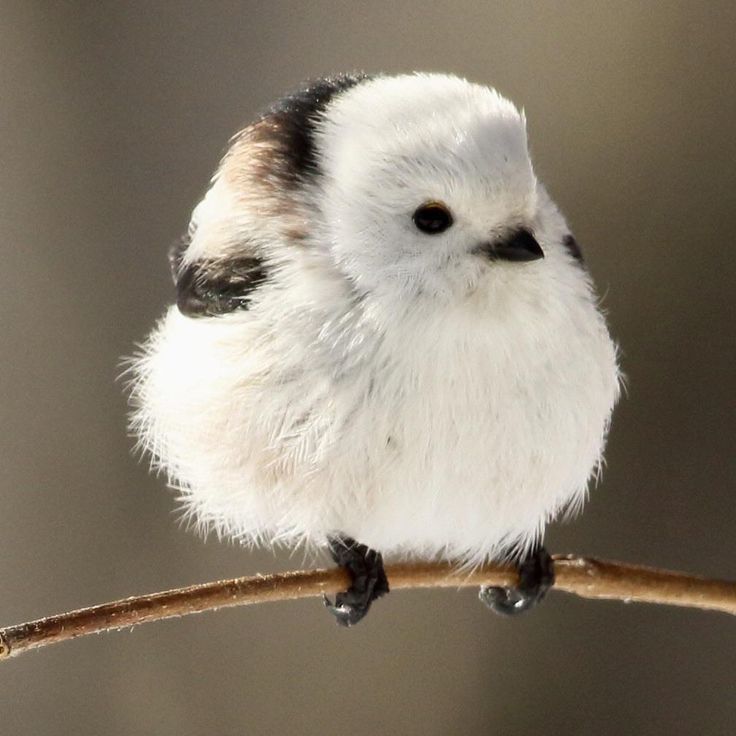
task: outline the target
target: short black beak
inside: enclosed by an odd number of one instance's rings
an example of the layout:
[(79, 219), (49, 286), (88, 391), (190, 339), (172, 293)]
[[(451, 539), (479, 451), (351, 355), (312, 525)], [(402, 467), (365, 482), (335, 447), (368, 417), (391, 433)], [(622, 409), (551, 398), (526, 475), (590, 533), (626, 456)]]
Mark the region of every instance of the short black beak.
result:
[(525, 229), (521, 229), (511, 234), (506, 238), (496, 242), (485, 244), (478, 249), (492, 259), (504, 260), (515, 262), (524, 262), (536, 260), (544, 257), (544, 252), (530, 231)]

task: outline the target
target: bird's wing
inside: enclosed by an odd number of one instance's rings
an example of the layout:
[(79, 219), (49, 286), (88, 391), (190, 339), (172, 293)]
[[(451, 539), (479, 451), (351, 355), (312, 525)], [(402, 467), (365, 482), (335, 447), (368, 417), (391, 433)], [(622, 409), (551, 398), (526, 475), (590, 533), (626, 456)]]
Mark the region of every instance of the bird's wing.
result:
[[(268, 255), (274, 235), (272, 224), (278, 225), (279, 237), (285, 241), (299, 241), (304, 238), (303, 216), (297, 196), (305, 181), (316, 175), (317, 165), (314, 137), (319, 117), (332, 97), (366, 79), (365, 75), (357, 74), (318, 80), (281, 100), (234, 137), (208, 192), (194, 212), (187, 237), (173, 246), (168, 254), (177, 292), (177, 304), (180, 311), (190, 317), (216, 316), (248, 308), (255, 289), (268, 278), (263, 256)], [(264, 217), (270, 221), (266, 224), (258, 221)]]
[(187, 262), (183, 257), (188, 243), (184, 240), (173, 245), (169, 254), (171, 269), (177, 292), (177, 306), (182, 313), (191, 317), (217, 316), (238, 310), (247, 309), (254, 290), (267, 279), (263, 259), (254, 254), (233, 255), (199, 259)]

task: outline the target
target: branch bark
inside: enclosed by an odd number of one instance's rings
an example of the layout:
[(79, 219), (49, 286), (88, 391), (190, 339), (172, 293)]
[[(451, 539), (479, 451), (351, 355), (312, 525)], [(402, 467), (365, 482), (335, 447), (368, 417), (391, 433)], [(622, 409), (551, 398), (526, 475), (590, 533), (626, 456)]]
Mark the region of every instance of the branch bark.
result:
[[(340, 567), (231, 579), (130, 598), (70, 612), (0, 629), (0, 659), (16, 656), (26, 651), (90, 634), (131, 627), (144, 623), (227, 607), (320, 596), (345, 589), (349, 584), (348, 574)], [(554, 589), (593, 599), (613, 599), (714, 610), (736, 615), (736, 582), (708, 579), (682, 573), (585, 557), (554, 555), (556, 580)], [(515, 570), (509, 566), (489, 565), (470, 572), (460, 572), (448, 563), (409, 563), (385, 566), (391, 589), (446, 587), (513, 586), (519, 581)]]

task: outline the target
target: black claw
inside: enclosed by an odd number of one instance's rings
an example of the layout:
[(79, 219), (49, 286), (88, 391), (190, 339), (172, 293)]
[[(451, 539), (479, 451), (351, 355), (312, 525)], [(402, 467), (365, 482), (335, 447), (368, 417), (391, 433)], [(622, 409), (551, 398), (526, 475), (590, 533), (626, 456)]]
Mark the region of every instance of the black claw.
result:
[(357, 623), (367, 614), (373, 601), (389, 592), (389, 585), (385, 573), (381, 554), (347, 537), (329, 539), (329, 550), (334, 561), (348, 572), (352, 582), (348, 590), (337, 594), (333, 604), (325, 595), (324, 603), (340, 625), (351, 626)]
[(509, 588), (486, 586), (481, 588), (479, 596), (482, 601), (496, 613), (507, 616), (520, 614), (532, 608), (542, 600), (555, 581), (554, 566), (552, 559), (545, 548), (540, 546), (519, 564), (519, 587)]

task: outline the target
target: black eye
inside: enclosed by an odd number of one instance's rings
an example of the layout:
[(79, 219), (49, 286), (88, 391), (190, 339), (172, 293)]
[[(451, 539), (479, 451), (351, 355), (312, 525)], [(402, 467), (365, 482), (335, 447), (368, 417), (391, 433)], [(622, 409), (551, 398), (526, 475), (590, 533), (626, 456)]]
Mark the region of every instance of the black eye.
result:
[(421, 231), (427, 234), (438, 234), (449, 228), (453, 223), (452, 216), (446, 206), (441, 203), (435, 202), (430, 202), (420, 206), (413, 214), (413, 220), (417, 228)]

